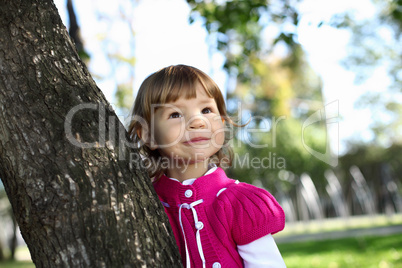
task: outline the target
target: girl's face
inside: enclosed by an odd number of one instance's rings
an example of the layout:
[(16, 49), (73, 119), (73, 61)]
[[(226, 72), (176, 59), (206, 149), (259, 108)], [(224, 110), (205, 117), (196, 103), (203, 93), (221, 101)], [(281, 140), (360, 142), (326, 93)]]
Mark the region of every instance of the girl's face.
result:
[(153, 107), (154, 114), (151, 118), (150, 135), (151, 139), (149, 145), (150, 148), (159, 150), (160, 154), (170, 160), (174, 159), (178, 163), (192, 164), (205, 161), (217, 152), (222, 146), (224, 142), (224, 125), (217, 106), (216, 101), (208, 96), (201, 84), (196, 83), (196, 98), (188, 99), (180, 98), (174, 102)]

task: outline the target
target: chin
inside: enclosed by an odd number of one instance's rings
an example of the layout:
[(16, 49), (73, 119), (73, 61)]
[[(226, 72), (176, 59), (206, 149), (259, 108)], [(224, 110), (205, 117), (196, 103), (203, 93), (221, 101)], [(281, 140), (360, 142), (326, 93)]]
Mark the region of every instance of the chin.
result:
[(188, 161), (189, 164), (193, 164), (205, 162), (207, 159), (208, 161), (208, 157), (198, 157), (196, 158), (190, 158)]

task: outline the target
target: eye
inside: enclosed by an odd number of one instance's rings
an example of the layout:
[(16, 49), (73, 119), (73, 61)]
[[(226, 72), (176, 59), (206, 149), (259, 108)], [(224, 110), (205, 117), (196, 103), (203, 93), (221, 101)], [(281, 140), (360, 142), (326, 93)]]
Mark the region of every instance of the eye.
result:
[(202, 114), (205, 114), (212, 113), (212, 110), (208, 107), (207, 107), (202, 110)]
[(179, 118), (183, 116), (179, 113), (177, 112), (173, 112), (175, 113), (171, 113), (169, 116), (169, 119), (174, 118)]

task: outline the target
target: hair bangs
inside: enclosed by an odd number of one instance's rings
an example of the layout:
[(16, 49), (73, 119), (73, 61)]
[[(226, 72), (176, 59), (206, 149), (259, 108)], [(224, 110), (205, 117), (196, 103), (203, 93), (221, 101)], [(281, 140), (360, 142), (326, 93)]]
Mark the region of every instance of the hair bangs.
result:
[(212, 92), (219, 90), (217, 87), (205, 81), (205, 77), (197, 70), (190, 69), (185, 66), (178, 65), (180, 66), (171, 66), (161, 70), (157, 73), (154, 82), (152, 95), (151, 102), (153, 104), (164, 104), (174, 102), (183, 97), (186, 99), (196, 98), (196, 84), (199, 83), (204, 89), (209, 97), (213, 98), (217, 95)]
[(188, 79), (183, 79), (180, 81), (169, 81), (172, 83), (169, 83), (163, 86), (160, 86), (158, 91), (160, 91), (160, 92), (155, 100), (155, 103), (160, 104), (164, 104), (174, 102), (178, 100), (179, 98), (183, 97), (186, 99), (196, 98), (196, 89), (195, 85), (197, 81), (195, 81)]

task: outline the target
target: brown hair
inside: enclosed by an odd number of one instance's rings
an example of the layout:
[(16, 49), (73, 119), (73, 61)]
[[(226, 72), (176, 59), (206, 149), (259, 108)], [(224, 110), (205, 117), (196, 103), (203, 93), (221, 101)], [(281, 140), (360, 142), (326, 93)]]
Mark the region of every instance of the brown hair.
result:
[[(181, 97), (188, 99), (196, 98), (196, 84), (200, 83), (205, 90), (208, 96), (215, 99), (221, 117), (225, 120), (226, 126), (229, 124), (233, 126), (237, 126), (228, 116), (224, 99), (222, 94), (219, 88), (213, 80), (206, 74), (200, 70), (194, 67), (183, 65), (177, 65), (164, 68), (152, 74), (144, 80), (138, 92), (134, 105), (128, 130), (131, 139), (140, 146), (140, 152), (143, 157), (150, 177), (157, 179), (165, 172), (158, 164), (158, 160), (161, 156), (158, 150), (151, 150), (141, 139), (140, 134), (143, 128), (150, 126), (152, 110), (152, 104), (166, 104), (175, 101)], [(232, 165), (233, 152), (228, 143), (231, 137), (229, 137), (229, 131), (225, 131), (225, 141), (223, 147), (210, 159), (218, 166), (224, 167)]]

